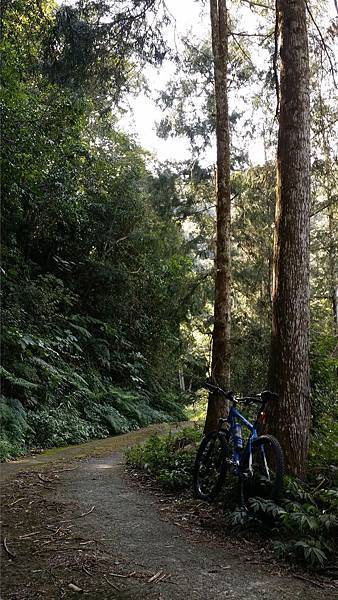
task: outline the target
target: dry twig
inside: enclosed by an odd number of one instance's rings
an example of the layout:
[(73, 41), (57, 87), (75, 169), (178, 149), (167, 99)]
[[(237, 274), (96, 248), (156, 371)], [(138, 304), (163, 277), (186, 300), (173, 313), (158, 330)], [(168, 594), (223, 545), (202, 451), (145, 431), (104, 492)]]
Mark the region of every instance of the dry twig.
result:
[(310, 583), (316, 587), (323, 589), (325, 589), (325, 585), (322, 584), (313, 580), (307, 578), (301, 575), (294, 574), (293, 577)]
[(119, 574), (113, 573), (109, 573), (110, 576), (121, 578), (127, 578), (132, 577), (137, 573), (134, 571), (126, 575)]
[(50, 472), (54, 473), (60, 473), (64, 472), (77, 470), (79, 468), (77, 465), (76, 467), (60, 469), (58, 470), (54, 470)]
[(68, 589), (69, 587), (72, 591), (79, 592), (83, 592), (83, 589), (72, 583), (70, 583), (69, 585), (68, 583)]
[(22, 498), (20, 498), (16, 500), (7, 506), (11, 507), (18, 503), (19, 502), (25, 499), (24, 497)]
[(163, 576), (163, 571), (161, 570), (159, 571), (151, 577), (149, 578), (147, 582), (150, 583), (154, 582), (155, 581), (160, 577), (161, 577), (162, 574)]
[(66, 519), (61, 521), (61, 523), (65, 523), (70, 522), (77, 519), (81, 518), (88, 515), (94, 511), (95, 507), (95, 505), (93, 505), (91, 509), (88, 511), (72, 518), (73, 519)]
[(86, 516), (94, 511), (95, 507), (95, 505), (93, 505), (91, 509), (88, 511), (84, 513), (83, 513), (77, 517), (75, 518), (80, 518)]
[(92, 573), (83, 565), (82, 564), (82, 569), (85, 573), (91, 577), (92, 577)]
[(29, 533), (27, 534), (25, 534), (19, 537), (19, 539), (22, 539), (30, 537), (38, 534), (39, 533), (40, 533), (39, 529), (38, 531)]
[(10, 558), (16, 558), (16, 555), (9, 550), (7, 543), (7, 539), (5, 536), (3, 540), (3, 545), (6, 552)]
[(116, 585), (109, 581), (107, 577), (105, 575), (104, 578), (109, 585), (118, 591), (120, 591), (120, 588)]

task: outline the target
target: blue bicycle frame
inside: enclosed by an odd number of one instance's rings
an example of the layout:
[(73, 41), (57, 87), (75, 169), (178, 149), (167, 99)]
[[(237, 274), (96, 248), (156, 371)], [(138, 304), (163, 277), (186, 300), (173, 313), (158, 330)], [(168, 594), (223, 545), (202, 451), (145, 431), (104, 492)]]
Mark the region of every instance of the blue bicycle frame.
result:
[[(231, 406), (227, 420), (230, 426), (226, 433), (227, 448), (231, 437), (232, 439), (233, 452), (231, 457), (231, 461), (234, 467), (234, 473), (239, 476), (243, 473), (242, 465), (247, 465), (251, 471), (252, 459), (252, 444), (258, 437), (257, 427), (250, 422), (233, 406)], [(238, 420), (242, 421), (243, 423), (251, 432), (244, 450), (240, 450), (236, 448), (235, 429), (237, 423), (238, 425)], [(264, 449), (262, 448), (263, 456), (264, 454)]]
[[(215, 499), (221, 489), (228, 469), (239, 478), (240, 501), (242, 506), (257, 490), (259, 495), (266, 495), (270, 498), (277, 499), (281, 493), (283, 473), (283, 455), (279, 442), (273, 436), (261, 431), (266, 422), (267, 416), (265, 409), (267, 402), (277, 400), (277, 396), (272, 392), (265, 390), (253, 397), (235, 398), (233, 391), (226, 392), (217, 385), (205, 382), (204, 387), (211, 392), (223, 397), (230, 402), (230, 409), (227, 418), (219, 418), (217, 430), (209, 432), (205, 435), (198, 450), (194, 468), (194, 489), (197, 497), (210, 500)], [(239, 402), (249, 407), (257, 402), (260, 406), (257, 416), (253, 423), (240, 413), (238, 409)], [(245, 444), (243, 443), (242, 426), (250, 431)]]

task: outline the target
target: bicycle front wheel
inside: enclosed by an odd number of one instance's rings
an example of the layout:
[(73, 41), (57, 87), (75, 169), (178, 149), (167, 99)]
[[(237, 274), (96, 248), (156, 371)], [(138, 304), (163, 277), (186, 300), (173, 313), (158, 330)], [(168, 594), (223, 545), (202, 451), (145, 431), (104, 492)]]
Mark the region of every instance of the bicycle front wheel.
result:
[(226, 473), (226, 458), (225, 453), (226, 445), (224, 435), (217, 431), (208, 434), (203, 438), (197, 453), (194, 467), (193, 484), (195, 496), (204, 500), (213, 500), (219, 493), (223, 485)]
[(282, 449), (277, 439), (270, 435), (266, 434), (258, 437), (252, 444), (252, 462), (251, 466), (248, 464), (242, 475), (241, 496), (244, 503), (252, 497), (257, 496), (265, 499), (278, 500), (282, 492), (284, 468), (284, 462)]

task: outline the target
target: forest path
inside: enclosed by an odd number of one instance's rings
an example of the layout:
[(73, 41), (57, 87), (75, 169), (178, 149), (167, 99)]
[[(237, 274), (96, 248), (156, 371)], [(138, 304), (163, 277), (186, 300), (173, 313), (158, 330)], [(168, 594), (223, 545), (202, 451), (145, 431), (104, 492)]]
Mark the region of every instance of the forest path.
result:
[[(52, 460), (33, 465), (44, 467), (43, 471), (30, 470), (30, 459), (21, 462), (21, 473), (10, 471), (8, 464), (2, 470), (7, 473), (2, 506), (3, 529), (2, 560), (2, 600), (13, 600), (75, 598), (81, 595), (89, 599), (144, 600), (214, 600), (219, 599), (244, 600), (316, 600), (320, 591), (310, 587), (307, 583), (286, 575), (275, 566), (269, 568), (250, 547), (249, 552), (229, 541), (221, 542), (185, 526), (183, 517), (173, 517), (168, 508), (168, 498), (132, 482), (124, 470), (123, 450), (131, 443), (131, 435), (115, 437), (117, 447), (111, 448), (111, 441), (99, 449), (90, 444), (56, 453)], [(157, 429), (153, 427), (138, 432), (132, 443), (142, 440)], [(96, 457), (83, 460), (86, 451)], [(81, 450), (82, 461), (73, 460)], [(63, 463), (56, 466), (54, 461), (61, 458)]]
[(12, 479), (15, 475), (28, 470), (44, 470), (48, 465), (57, 463), (59, 464), (66, 463), (73, 459), (80, 459), (97, 456), (125, 449), (132, 445), (137, 445), (143, 441), (152, 434), (161, 433), (166, 433), (181, 429), (185, 426), (189, 425), (189, 422), (179, 422), (177, 423), (166, 423), (156, 424), (120, 435), (101, 439), (95, 439), (81, 444), (62, 447), (55, 447), (41, 452), (41, 453), (29, 455), (10, 462), (0, 464), (0, 482)]

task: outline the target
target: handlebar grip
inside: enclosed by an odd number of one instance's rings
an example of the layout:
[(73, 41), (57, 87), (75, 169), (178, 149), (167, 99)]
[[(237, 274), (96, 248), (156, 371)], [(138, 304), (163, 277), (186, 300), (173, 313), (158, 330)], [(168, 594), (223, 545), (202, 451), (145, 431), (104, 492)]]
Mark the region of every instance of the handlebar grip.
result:
[(233, 392), (231, 391), (226, 392), (221, 388), (218, 386), (211, 384), (208, 382), (204, 382), (203, 387), (204, 387), (212, 392), (218, 393), (222, 395), (226, 398), (230, 400), (233, 400)]
[(219, 389), (218, 386), (213, 385), (208, 382), (204, 382), (203, 385), (203, 387), (210, 390), (211, 391), (219, 391), (220, 387)]
[(261, 403), (261, 400), (259, 398), (255, 397), (244, 397), (237, 400), (240, 402), (242, 402), (246, 404), (259, 403)]

